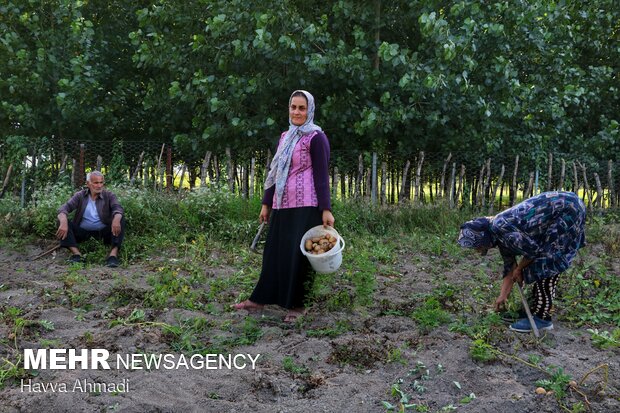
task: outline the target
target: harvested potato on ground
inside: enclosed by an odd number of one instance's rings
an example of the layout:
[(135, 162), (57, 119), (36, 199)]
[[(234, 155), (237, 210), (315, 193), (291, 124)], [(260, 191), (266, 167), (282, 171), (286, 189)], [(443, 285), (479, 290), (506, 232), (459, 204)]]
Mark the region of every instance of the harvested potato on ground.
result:
[(538, 387), (537, 389), (536, 387), (535, 393), (541, 395), (546, 394), (546, 390), (544, 388), (540, 387)]

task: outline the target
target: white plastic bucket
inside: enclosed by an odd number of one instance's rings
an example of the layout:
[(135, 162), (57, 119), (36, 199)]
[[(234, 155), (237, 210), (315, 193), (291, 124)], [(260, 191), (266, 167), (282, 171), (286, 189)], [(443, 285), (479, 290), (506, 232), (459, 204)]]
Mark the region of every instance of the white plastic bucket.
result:
[[(324, 229), (323, 225), (318, 225), (308, 230), (302, 237), (300, 245), (300, 250), (308, 259), (313, 269), (318, 273), (331, 273), (338, 270), (342, 262), (342, 252), (345, 247), (345, 240), (340, 236), (336, 230), (330, 227)], [(319, 255), (315, 255), (310, 253), (305, 250), (305, 241), (309, 238), (317, 237), (327, 234), (333, 235), (337, 239), (336, 244), (332, 249)]]

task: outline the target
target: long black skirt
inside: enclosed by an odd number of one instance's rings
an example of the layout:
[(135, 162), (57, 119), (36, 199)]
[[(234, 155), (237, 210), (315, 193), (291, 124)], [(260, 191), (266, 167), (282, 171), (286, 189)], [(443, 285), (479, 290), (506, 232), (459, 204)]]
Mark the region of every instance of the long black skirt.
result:
[(270, 217), (269, 230), (263, 254), (262, 271), (258, 282), (250, 298), (253, 302), (261, 304), (276, 304), (287, 309), (303, 307), (307, 292), (310, 268), (309, 260), (300, 252), (300, 244), (302, 237), (306, 231), (315, 226), (322, 224), (322, 212), (316, 207), (301, 207), (303, 208), (274, 209)]

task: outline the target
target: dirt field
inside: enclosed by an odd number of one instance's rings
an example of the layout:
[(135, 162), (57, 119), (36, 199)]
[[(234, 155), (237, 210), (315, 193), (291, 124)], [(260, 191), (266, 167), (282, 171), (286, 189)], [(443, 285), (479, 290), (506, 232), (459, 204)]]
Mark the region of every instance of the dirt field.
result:
[[(470, 353), (472, 338), (445, 325), (422, 329), (410, 314), (421, 298), (449, 285), (455, 286), (451, 300), (441, 302), (453, 319), (472, 320), (489, 309), (472, 290), (473, 281), (467, 275), (474, 270), (490, 275), (499, 269), (499, 256), (456, 258), (421, 254), (402, 248), (393, 264), (379, 264), (372, 305), (360, 310), (330, 311), (325, 303), (316, 303), (303, 320), (292, 326), (282, 321), (284, 310), (269, 306), (261, 314), (235, 313), (228, 308), (242, 288), (231, 283), (214, 293), (219, 298), (200, 310), (181, 308), (170, 302), (160, 309), (141, 305), (153, 287), (151, 280), (163, 266), (178, 262), (175, 255), (133, 263), (113, 270), (94, 263), (81, 268), (70, 267), (64, 262), (68, 255), (63, 251), (36, 261), (29, 260), (46, 246), (40, 245), (17, 251), (5, 248), (0, 249), (0, 310), (4, 314), (0, 327), (0, 355), (14, 362), (24, 348), (105, 348), (113, 354), (172, 354), (180, 358), (180, 349), (201, 342), (235, 343), (226, 347), (232, 354), (259, 356), (255, 369), (176, 369), (46, 370), (24, 372), (24, 383), (67, 383), (67, 393), (32, 391), (35, 386), (23, 388), (20, 378), (9, 378), (0, 392), (0, 410), (4, 412), (91, 412), (386, 412), (392, 404), (394, 411), (526, 412), (552, 412), (563, 411), (554, 395), (535, 395), (536, 381), (551, 377), (535, 366), (560, 367), (579, 384), (576, 389), (568, 388), (562, 403), (574, 411), (619, 412), (620, 360), (618, 349), (601, 350), (593, 346), (585, 327), (574, 329), (563, 322), (561, 308), (555, 320), (555, 329), (537, 342), (532, 336), (510, 333), (502, 327), (494, 332), (496, 347), (506, 355), (489, 362), (474, 361)], [(76, 379), (110, 384), (128, 381), (128, 391), (71, 391)], [(220, 260), (220, 264), (203, 270), (209, 279), (229, 280), (239, 276), (239, 267)], [(194, 327), (174, 333), (162, 326), (181, 326), (185, 320), (194, 320)], [(604, 367), (586, 374), (601, 365), (608, 365), (608, 377), (604, 377)], [(491, 282), (475, 291), (491, 291)], [(15, 318), (25, 320), (20, 328)], [(618, 276), (618, 265), (611, 268)]]

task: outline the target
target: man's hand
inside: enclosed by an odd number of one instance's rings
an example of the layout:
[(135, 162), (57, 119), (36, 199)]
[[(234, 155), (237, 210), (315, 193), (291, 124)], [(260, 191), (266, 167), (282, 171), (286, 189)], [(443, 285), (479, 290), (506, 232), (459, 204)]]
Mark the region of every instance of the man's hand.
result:
[(59, 224), (58, 231), (57, 229), (56, 235), (57, 239), (61, 240), (65, 239), (68, 233), (68, 225), (67, 216), (64, 214), (59, 214), (58, 216)]
[(333, 215), (330, 210), (323, 210), (322, 215), (322, 219), (324, 227), (328, 226), (333, 227), (335, 222), (334, 216)]
[(111, 228), (113, 236), (119, 236), (121, 232), (121, 220), (122, 216), (120, 214), (116, 214), (113, 218)]

